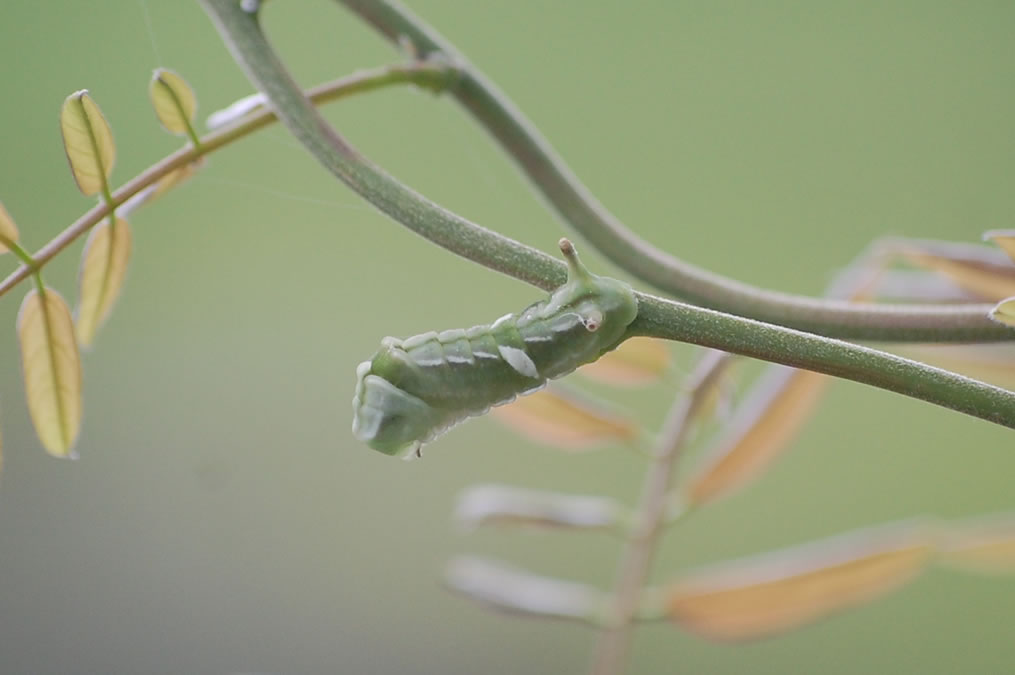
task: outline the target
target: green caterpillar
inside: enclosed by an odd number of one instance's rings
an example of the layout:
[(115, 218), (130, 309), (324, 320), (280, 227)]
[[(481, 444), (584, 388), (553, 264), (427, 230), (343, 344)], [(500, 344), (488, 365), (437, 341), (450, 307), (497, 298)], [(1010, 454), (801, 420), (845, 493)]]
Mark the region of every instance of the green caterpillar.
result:
[(515, 314), (506, 314), (490, 325), (426, 333), (402, 340), (385, 337), (377, 354), (357, 367), (357, 383), (353, 400), (353, 435), (373, 448), (388, 455), (421, 456), (421, 446), (468, 417), (482, 415), (491, 408), (542, 388), (547, 380), (561, 377), (617, 347), (627, 327), (637, 315), (637, 300), (631, 287), (624, 282), (591, 274), (581, 263), (571, 241), (561, 238), (559, 245), (568, 265), (568, 281), (546, 298)]

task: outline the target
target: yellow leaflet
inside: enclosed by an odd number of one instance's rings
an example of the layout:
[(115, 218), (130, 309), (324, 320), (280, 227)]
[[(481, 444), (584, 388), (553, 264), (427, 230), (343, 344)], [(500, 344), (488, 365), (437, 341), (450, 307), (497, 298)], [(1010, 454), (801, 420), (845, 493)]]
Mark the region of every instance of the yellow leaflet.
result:
[[(14, 242), (18, 242), (19, 233), (13, 220), (2, 203), (0, 203), (0, 234)], [(9, 249), (2, 243), (0, 243), (0, 254), (8, 252)]]
[(968, 344), (911, 344), (897, 346), (893, 349), (901, 355), (993, 384), (1009, 389), (1015, 387), (1015, 343), (1000, 343)]
[(81, 90), (69, 96), (65, 101), (61, 110), (60, 123), (65, 150), (73, 176), (81, 192), (87, 196), (98, 194), (107, 183), (115, 160), (115, 148), (111, 130), (100, 109), (88, 94), (87, 90)]
[(196, 98), (189, 84), (179, 75), (172, 71), (164, 69), (157, 69), (154, 73), (150, 83), (149, 92), (150, 98), (157, 117), (165, 129), (171, 133), (179, 135), (186, 134), (189, 124), (193, 121), (196, 110)]
[(718, 640), (745, 640), (781, 632), (816, 620), (836, 611), (868, 602), (908, 581), (924, 569), (933, 551), (931, 539), (924, 528), (915, 524), (867, 530), (705, 569), (671, 587), (665, 595), (670, 618), (693, 632)]
[(204, 164), (203, 157), (179, 167), (168, 173), (155, 183), (137, 193), (122, 204), (117, 211), (121, 216), (126, 217), (142, 206), (151, 202), (194, 175)]
[(150, 198), (152, 200), (164, 194), (173, 188), (182, 183), (197, 173), (198, 170), (204, 166), (204, 158), (198, 158), (197, 160), (182, 166), (163, 176), (155, 185), (155, 189)]
[(589, 378), (615, 385), (634, 386), (647, 384), (656, 380), (670, 367), (671, 353), (665, 341), (646, 337), (634, 337), (625, 341), (616, 349), (605, 354), (596, 361), (581, 367), (578, 372)]
[(520, 397), (510, 404), (495, 408), (491, 411), (494, 417), (517, 432), (535, 441), (562, 448), (581, 449), (612, 441), (635, 438), (638, 434), (638, 427), (634, 422), (606, 410), (601, 406), (564, 391), (561, 387), (552, 387), (527, 396)]
[(130, 227), (127, 221), (117, 218), (115, 227), (110, 227), (109, 222), (105, 221), (94, 227), (89, 236), (83, 252), (79, 276), (79, 292), (80, 296), (76, 324), (78, 340), (84, 346), (91, 346), (97, 330), (108, 317), (122, 288), (131, 249), (132, 237)]
[(1011, 258), (1015, 262), (1015, 230), (994, 230), (984, 233), (984, 239), (991, 240)]
[(997, 574), (1015, 572), (1015, 514), (1008, 513), (1001, 516), (994, 516), (958, 524), (941, 540), (941, 560), (947, 564), (967, 571)]
[(1015, 294), (1015, 266), (998, 266), (981, 261), (947, 257), (923, 251), (909, 250), (903, 252), (904, 257), (912, 263), (941, 274), (960, 287), (981, 298), (988, 300), (998, 300)]
[(990, 317), (996, 321), (1015, 327), (1015, 297), (1010, 297), (1000, 302), (991, 310)]
[(731, 431), (703, 458), (701, 467), (686, 487), (688, 503), (697, 505), (711, 500), (741, 487), (762, 473), (781, 452), (786, 449), (810, 415), (827, 383), (827, 377), (810, 371), (774, 366), (757, 386), (756, 393), (737, 410), (731, 424)]
[(79, 431), (82, 415), (82, 371), (70, 312), (65, 300), (55, 291), (47, 288), (43, 296), (34, 288), (25, 297), (18, 316), (17, 327), (21, 349), (27, 402), (36, 431), (45, 449), (55, 457), (74, 458), (72, 450)]

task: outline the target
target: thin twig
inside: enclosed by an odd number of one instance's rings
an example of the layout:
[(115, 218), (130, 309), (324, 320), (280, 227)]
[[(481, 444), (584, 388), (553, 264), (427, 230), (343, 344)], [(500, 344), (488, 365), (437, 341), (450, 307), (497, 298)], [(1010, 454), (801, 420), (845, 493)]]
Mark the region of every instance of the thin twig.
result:
[(674, 475), (674, 466), (681, 456), (694, 420), (698, 417), (710, 391), (729, 363), (732, 356), (723, 352), (708, 351), (689, 379), (688, 391), (677, 397), (665, 421), (657, 441), (652, 462), (648, 468), (639, 506), (634, 514), (634, 526), (623, 556), (614, 588), (614, 606), (609, 627), (604, 629), (597, 644), (590, 671), (591, 675), (615, 675), (621, 672), (626, 661), (642, 590), (647, 584), (658, 541), (668, 519), (669, 501)]
[[(109, 200), (92, 208), (35, 253), (33, 266), (25, 263), (0, 283), (0, 296), (5, 294), (35, 271), (39, 270), (64, 249), (108, 215), (111, 210), (173, 171), (188, 164), (278, 120), (274, 113), (265, 107), (252, 112), (249, 116), (201, 138), (198, 145), (185, 147), (173, 153), (151, 166), (111, 193)], [(308, 98), (318, 104), (396, 84), (414, 84), (437, 91), (455, 79), (455, 72), (448, 64), (418, 62), (413, 64), (384, 67), (352, 74), (317, 87), (307, 92)]]

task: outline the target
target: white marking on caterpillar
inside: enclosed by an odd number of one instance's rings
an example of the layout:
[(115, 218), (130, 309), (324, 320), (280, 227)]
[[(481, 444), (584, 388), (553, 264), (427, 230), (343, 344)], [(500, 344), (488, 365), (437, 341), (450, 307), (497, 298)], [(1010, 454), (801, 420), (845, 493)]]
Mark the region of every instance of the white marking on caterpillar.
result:
[(464, 364), (470, 364), (474, 363), (474, 360), (467, 357), (449, 354), (446, 358), (449, 363)]
[(552, 336), (544, 335), (532, 335), (524, 337), (524, 341), (527, 343), (547, 342), (553, 339)]
[(580, 324), (584, 325), (585, 321), (581, 315), (576, 313), (568, 313), (557, 317), (553, 317), (548, 323), (549, 329), (554, 333), (563, 333), (571, 330)]
[(514, 319), (514, 314), (508, 313), (498, 318), (489, 328), (489, 332), (493, 332), (500, 326), (506, 322), (510, 321)]
[(598, 330), (603, 320), (603, 314), (597, 310), (593, 310), (584, 320), (584, 324), (587, 330), (591, 332)]
[(518, 396), (523, 396), (531, 394), (543, 389), (548, 384), (544, 381), (534, 386), (519, 392)]
[(485, 351), (479, 350), (473, 350), (473, 355), (478, 358), (493, 359), (497, 359), (501, 358), (500, 355), (491, 353)]
[(453, 343), (466, 338), (466, 331), (463, 329), (452, 329), (443, 331), (438, 334), (438, 339), (442, 344)]
[(372, 366), (372, 361), (364, 361), (359, 364), (356, 369), (357, 378), (362, 379), (369, 373)]
[(409, 351), (429, 342), (438, 340), (438, 333), (431, 331), (407, 338), (402, 343), (402, 348)]
[(531, 358), (522, 350), (514, 347), (502, 345), (498, 345), (498, 349), (501, 355), (508, 364), (516, 371), (524, 376), (536, 379), (541, 379), (536, 367)]

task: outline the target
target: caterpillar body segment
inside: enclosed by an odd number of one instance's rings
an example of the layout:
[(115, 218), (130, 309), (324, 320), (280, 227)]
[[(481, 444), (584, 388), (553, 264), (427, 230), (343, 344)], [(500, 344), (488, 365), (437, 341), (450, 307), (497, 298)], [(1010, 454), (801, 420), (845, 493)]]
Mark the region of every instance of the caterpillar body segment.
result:
[(569, 266), (568, 281), (544, 300), (535, 303), (518, 313), (504, 315), (489, 325), (420, 334), (403, 340), (385, 337), (377, 354), (357, 367), (357, 382), (353, 403), (353, 434), (373, 448), (388, 455), (419, 456), (421, 446), (468, 417), (481, 415), (495, 407), (542, 388), (547, 380), (562, 377), (618, 346), (625, 331), (637, 314), (637, 301), (631, 288), (624, 282), (591, 274), (579, 261), (572, 244), (564, 238), (559, 244)]

